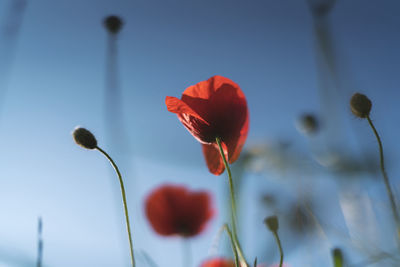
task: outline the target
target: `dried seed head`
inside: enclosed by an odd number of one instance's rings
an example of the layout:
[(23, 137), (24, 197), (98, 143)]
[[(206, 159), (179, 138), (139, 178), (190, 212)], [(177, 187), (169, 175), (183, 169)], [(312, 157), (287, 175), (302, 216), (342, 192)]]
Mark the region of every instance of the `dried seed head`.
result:
[(264, 221), (265, 225), (266, 224), (270, 231), (274, 232), (278, 232), (277, 231), (279, 227), (278, 217), (276, 216), (269, 216), (271, 217), (267, 217)]
[(95, 149), (97, 146), (97, 141), (93, 134), (85, 128), (77, 127), (72, 133), (74, 140), (76, 143), (84, 148), (89, 149)]
[(123, 24), (123, 21), (117, 16), (112, 15), (107, 17), (104, 20), (104, 24), (106, 28), (109, 32), (113, 34), (117, 34), (121, 29)]
[(364, 95), (359, 93), (355, 93), (352, 97), (350, 101), (350, 105), (352, 113), (356, 116), (360, 118), (364, 118), (368, 117), (372, 106), (372, 104), (368, 97)]

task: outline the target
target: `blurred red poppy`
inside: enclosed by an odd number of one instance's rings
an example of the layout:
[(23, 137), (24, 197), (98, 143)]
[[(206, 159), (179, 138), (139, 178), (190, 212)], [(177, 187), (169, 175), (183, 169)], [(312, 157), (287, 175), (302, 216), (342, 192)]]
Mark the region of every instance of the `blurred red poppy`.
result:
[(233, 260), (221, 258), (216, 258), (214, 259), (208, 260), (204, 262), (201, 266), (202, 267), (235, 267), (235, 264)]
[(216, 175), (222, 174), (225, 168), (216, 143), (216, 137), (220, 138), (225, 155), (230, 164), (235, 162), (238, 158), (247, 137), (249, 125), (249, 118), (247, 104), (245, 96), (238, 85), (229, 79), (221, 76), (214, 76), (209, 79), (187, 88), (183, 93), (181, 99), (173, 97), (166, 96), (166, 103), (168, 111), (176, 113), (179, 119), (187, 129), (202, 145), (204, 155), (210, 172)]
[(147, 198), (145, 204), (145, 210), (147, 218), (155, 231), (159, 234), (164, 236), (179, 235), (186, 237), (190, 237), (199, 234), (204, 228), (207, 222), (213, 216), (213, 210), (211, 206), (211, 199), (208, 193), (203, 191), (195, 192), (191, 192), (186, 188), (182, 186), (164, 185), (153, 191)]

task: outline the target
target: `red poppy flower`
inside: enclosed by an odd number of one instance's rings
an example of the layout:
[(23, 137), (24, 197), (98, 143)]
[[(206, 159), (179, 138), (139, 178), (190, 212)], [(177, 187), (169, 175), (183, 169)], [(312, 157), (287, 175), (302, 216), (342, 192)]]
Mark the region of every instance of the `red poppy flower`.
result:
[(221, 258), (216, 258), (214, 259), (208, 260), (204, 262), (201, 266), (202, 267), (235, 267), (235, 264), (233, 260)]
[(247, 137), (249, 125), (249, 119), (246, 98), (238, 85), (229, 79), (221, 76), (214, 76), (209, 79), (187, 88), (183, 93), (181, 99), (173, 97), (166, 96), (166, 103), (168, 111), (176, 113), (179, 119), (187, 129), (202, 145), (204, 155), (210, 172), (217, 175), (221, 174), (225, 168), (216, 143), (216, 137), (220, 138), (225, 155), (230, 164), (235, 162), (238, 158)]
[(145, 204), (145, 211), (148, 219), (153, 228), (158, 234), (166, 236), (177, 235), (188, 237), (197, 235), (203, 230), (208, 220), (212, 217), (213, 213), (211, 206), (211, 200), (209, 194), (203, 191), (195, 192), (191, 192), (183, 186), (164, 185), (158, 188), (147, 197)]

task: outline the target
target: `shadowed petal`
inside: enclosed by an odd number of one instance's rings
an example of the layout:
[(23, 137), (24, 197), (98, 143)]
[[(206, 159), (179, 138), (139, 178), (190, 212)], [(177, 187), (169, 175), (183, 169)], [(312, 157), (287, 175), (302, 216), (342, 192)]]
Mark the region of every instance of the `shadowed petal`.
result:
[(174, 211), (176, 208), (173, 199), (169, 196), (174, 193), (178, 195), (178, 194), (182, 193), (180, 188), (176, 188), (173, 193), (169, 188), (165, 188), (162, 190), (156, 190), (147, 198), (145, 206), (146, 208), (146, 215), (151, 224), (153, 228), (158, 234), (163, 235), (172, 235), (176, 233), (175, 231), (174, 214), (170, 210)]
[[(214, 144), (202, 144), (202, 148), (203, 152), (208, 168), (210, 172), (216, 175), (219, 175), (223, 173), (225, 169), (225, 167), (217, 144), (213, 143)], [(225, 154), (226, 155), (227, 155), (226, 146), (224, 150), (224, 147), (223, 147)]]
[(248, 115), (246, 119), (246, 120), (240, 132), (240, 135), (236, 138), (229, 140), (225, 142), (228, 148), (228, 152), (229, 163), (231, 163), (235, 162), (238, 158), (245, 143), (247, 137), (249, 126), (249, 120)]
[(174, 97), (167, 96), (165, 100), (166, 106), (167, 106), (167, 110), (173, 113), (180, 114), (186, 114), (194, 117), (198, 119), (208, 125), (208, 122), (206, 121), (189, 106), (184, 102), (178, 98)]

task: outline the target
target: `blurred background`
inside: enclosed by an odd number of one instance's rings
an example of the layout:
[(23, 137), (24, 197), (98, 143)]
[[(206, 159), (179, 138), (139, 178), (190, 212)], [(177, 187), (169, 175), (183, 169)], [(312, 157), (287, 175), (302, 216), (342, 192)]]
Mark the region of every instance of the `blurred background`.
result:
[[(126, 185), (137, 266), (182, 266), (182, 240), (177, 237), (167, 238), (158, 236), (151, 228), (144, 215), (143, 201), (152, 189), (166, 183), (186, 185), (193, 190), (207, 190), (212, 193), (216, 214), (203, 233), (190, 241), (193, 267), (213, 256), (232, 256), (227, 238), (219, 235), (219, 229), (228, 219), (226, 174), (217, 177), (209, 173), (204, 161), (200, 145), (184, 128), (174, 114), (168, 112), (164, 102), (166, 96), (179, 96), (187, 87), (217, 74), (228, 77), (240, 85), (247, 98), (250, 115), (250, 132), (242, 155), (233, 166), (239, 204), (239, 235), (247, 258), (269, 266), (279, 262), (279, 253), (272, 235), (263, 224), (264, 217), (275, 214), (280, 218), (280, 233), (287, 266), (332, 266), (331, 249), (341, 247), (347, 266), (400, 266), (395, 226), (380, 172), (377, 142), (366, 120), (356, 119), (350, 112), (349, 99), (354, 92), (366, 93), (373, 103), (371, 116), (383, 140), (387, 169), (397, 198), (399, 189), (399, 127), (400, 67), (399, 2), (395, 0), (368, 1), (312, 0), (255, 1), (209, 0), (134, 1), (78, 0), (58, 1), (1, 0), (0, 8), (0, 266), (34, 266), (37, 258), (38, 218), (43, 220), (44, 266), (129, 266), (129, 251), (118, 182), (110, 165), (100, 153), (83, 149), (74, 144), (70, 133), (79, 124), (96, 134), (100, 147), (109, 152), (121, 169)], [(108, 15), (119, 15), (124, 22), (119, 34), (109, 34), (102, 23)]]

